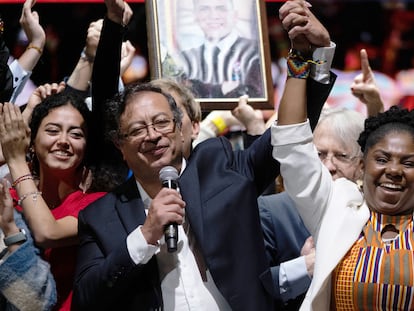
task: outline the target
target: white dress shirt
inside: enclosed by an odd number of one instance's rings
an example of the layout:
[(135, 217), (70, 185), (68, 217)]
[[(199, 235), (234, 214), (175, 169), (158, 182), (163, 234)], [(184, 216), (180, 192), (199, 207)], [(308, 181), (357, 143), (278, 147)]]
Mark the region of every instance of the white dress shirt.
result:
[[(145, 264), (151, 259), (153, 255), (156, 255), (160, 276), (162, 293), (165, 310), (183, 311), (186, 310), (204, 310), (208, 311), (231, 310), (229, 305), (217, 288), (209, 271), (207, 269), (207, 281), (203, 282), (195, 257), (189, 246), (188, 239), (182, 225), (178, 225), (178, 236), (177, 251), (169, 254), (163, 237), (159, 242), (157, 246), (149, 245), (145, 239), (141, 231), (141, 225), (127, 236), (127, 247), (132, 260), (137, 264)], [(138, 188), (147, 213), (151, 202), (151, 198), (137, 181)], [(185, 161), (183, 167), (182, 172), (185, 168)]]

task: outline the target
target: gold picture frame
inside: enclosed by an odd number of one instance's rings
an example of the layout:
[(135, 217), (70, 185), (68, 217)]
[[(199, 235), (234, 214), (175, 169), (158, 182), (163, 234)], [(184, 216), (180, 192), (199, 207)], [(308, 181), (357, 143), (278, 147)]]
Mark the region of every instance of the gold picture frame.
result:
[[(240, 96), (245, 94), (249, 95), (249, 103), (256, 109), (274, 109), (273, 94), (274, 90), (271, 73), (271, 64), (266, 11), (264, 0), (223, 0), (219, 1), (193, 0), (146, 0), (149, 57), (151, 78), (170, 78), (187, 85), (193, 92), (203, 111), (230, 109), (236, 107)], [(207, 38), (220, 38), (227, 31), (231, 31), (225, 35), (226, 40), (218, 40), (219, 54), (215, 57), (213, 45)]]

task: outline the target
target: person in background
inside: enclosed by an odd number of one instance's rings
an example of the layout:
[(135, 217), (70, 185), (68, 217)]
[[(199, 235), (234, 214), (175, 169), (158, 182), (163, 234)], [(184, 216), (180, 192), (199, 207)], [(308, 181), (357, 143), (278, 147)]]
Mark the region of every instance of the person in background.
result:
[[(392, 107), (387, 111), (368, 118), (358, 140), (363, 156), (362, 186), (346, 178), (333, 179), (329, 171), (321, 162), (314, 144), (306, 112), (306, 78), (290, 74), (287, 79), (285, 91), (279, 108), (277, 125), (271, 128), (275, 135), (272, 143), (275, 148), (273, 153), (275, 158), (279, 160), (286, 190), (290, 195), (315, 241), (316, 253), (314, 270), (312, 282), (300, 310), (363, 309), (381, 310), (398, 306), (402, 310), (410, 310), (413, 306), (413, 296), (411, 292), (413, 276), (412, 266), (413, 254), (411, 246), (413, 239), (413, 192), (414, 116), (413, 112)], [(291, 38), (306, 37), (307, 23), (304, 19), (301, 26), (290, 27), (288, 22), (285, 26)], [(288, 66), (293, 62), (303, 62), (299, 59), (288, 60)], [(401, 277), (391, 278), (396, 273)], [(378, 273), (370, 274), (375, 269)]]
[(14, 209), (12, 199), (9, 190), (10, 185), (6, 179), (2, 179), (0, 183), (0, 259), (0, 309), (5, 311), (26, 310), (41, 310), (50, 311), (55, 304), (57, 299), (55, 282), (50, 269), (50, 265), (41, 258), (41, 252), (35, 245), (30, 231), (22, 214)]
[[(87, 174), (90, 156), (93, 151), (93, 128), (90, 122), (90, 113), (83, 99), (70, 93), (60, 92), (49, 96), (43, 101), (39, 98), (31, 99), (39, 101), (33, 110), (30, 119), (29, 128), (19, 108), (9, 103), (2, 104), (0, 116), (0, 140), (5, 160), (9, 168), (13, 182), (11, 192), (17, 210), (22, 212), (33, 235), (36, 243), (44, 252), (44, 257), (50, 264), (57, 288), (57, 303), (53, 310), (70, 310), (73, 281), (78, 240), (77, 235), (78, 231), (77, 218), (78, 212), (91, 202), (104, 195), (104, 192), (91, 193), (83, 191), (80, 187)], [(30, 146), (31, 160), (28, 164), (26, 156)]]
[(46, 39), (45, 32), (41, 25), (40, 26), (38, 12), (31, 10), (36, 1), (34, 0), (26, 0), (23, 5), (22, 12), (19, 22), (23, 30), (27, 37), (29, 43), (22, 55), (17, 59), (14, 60), (7, 66), (8, 59), (10, 55), (8, 49), (5, 45), (2, 35), (5, 26), (2, 21), (0, 28), (1, 28), (0, 33), (1, 59), (0, 84), (1, 91), (0, 96), (0, 102), (7, 102), (5, 101), (15, 102), (18, 96), (22, 91), (26, 83), (29, 79), (33, 70), (40, 59), (42, 54)]
[(150, 83), (156, 87), (158, 87), (165, 92), (171, 94), (182, 112), (182, 125), (181, 129), (183, 134), (184, 143), (183, 141), (184, 148), (183, 151), (185, 159), (189, 157), (194, 145), (194, 141), (198, 138), (200, 131), (200, 124), (202, 116), (200, 104), (195, 99), (191, 91), (185, 86), (169, 79), (162, 78), (150, 81)]

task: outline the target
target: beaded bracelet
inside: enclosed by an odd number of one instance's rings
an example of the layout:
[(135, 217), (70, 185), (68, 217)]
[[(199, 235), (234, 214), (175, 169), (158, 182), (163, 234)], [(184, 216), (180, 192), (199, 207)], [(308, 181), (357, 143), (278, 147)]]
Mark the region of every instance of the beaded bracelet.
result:
[(301, 52), (295, 49), (291, 49), (288, 54), (287, 61), (288, 77), (298, 78), (301, 79), (305, 79), (309, 76), (310, 70), (310, 64), (320, 65), (326, 62), (317, 60), (316, 61), (308, 58)]
[(26, 174), (19, 177), (12, 183), (12, 187), (14, 188), (21, 182), (25, 180), (30, 180), (28, 179), (32, 180), (34, 179), (33, 175), (29, 173), (30, 174)]
[(17, 203), (18, 206), (21, 206), (22, 203), (28, 196), (32, 195), (32, 199), (35, 203), (37, 201), (37, 197), (40, 195), (42, 195), (42, 192), (38, 191), (33, 191), (25, 194), (20, 197), (19, 198), (19, 199)]
[(287, 59), (287, 73), (288, 77), (296, 78), (301, 79), (307, 79), (310, 73), (310, 63), (306, 61), (297, 58), (289, 57)]

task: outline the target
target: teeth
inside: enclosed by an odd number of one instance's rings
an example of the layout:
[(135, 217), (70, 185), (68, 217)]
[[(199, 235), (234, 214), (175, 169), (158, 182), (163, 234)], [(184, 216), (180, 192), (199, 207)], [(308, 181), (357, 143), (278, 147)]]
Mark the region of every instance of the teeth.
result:
[(383, 187), (390, 188), (392, 189), (399, 190), (403, 189), (402, 188), (402, 186), (400, 185), (389, 183), (385, 183), (380, 185)]
[(66, 152), (60, 151), (56, 151), (55, 154), (62, 156), (68, 156), (68, 153)]

